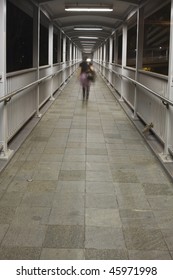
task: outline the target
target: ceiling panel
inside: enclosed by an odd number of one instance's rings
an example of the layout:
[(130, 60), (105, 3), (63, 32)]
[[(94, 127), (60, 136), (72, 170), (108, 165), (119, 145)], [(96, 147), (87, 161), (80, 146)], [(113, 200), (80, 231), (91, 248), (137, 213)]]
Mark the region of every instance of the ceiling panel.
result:
[[(94, 36), (98, 35), (98, 38), (94, 48), (95, 48), (109, 37), (110, 37), (112, 33), (126, 18), (129, 12), (130, 12), (137, 8), (138, 5), (146, 1), (138, 0), (102, 0), (98, 1), (90, 0), (44, 0), (34, 0), (40, 5), (42, 9), (46, 11), (53, 22), (64, 31), (67, 36), (74, 40), (77, 45), (81, 50), (82, 46), (78, 37), (79, 35)], [(84, 5), (84, 4), (109, 5), (113, 5), (113, 12), (71, 12), (65, 11), (65, 5), (69, 4), (73, 4)], [(103, 28), (103, 31), (96, 32), (96, 31), (79, 31), (75, 31), (73, 27), (82, 27), (94, 27), (98, 26)]]

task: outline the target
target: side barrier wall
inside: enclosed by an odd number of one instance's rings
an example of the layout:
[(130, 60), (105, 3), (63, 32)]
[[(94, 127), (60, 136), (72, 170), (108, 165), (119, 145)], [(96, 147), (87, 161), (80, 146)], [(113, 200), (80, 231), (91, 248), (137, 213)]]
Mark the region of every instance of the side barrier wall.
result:
[[(38, 105), (39, 109), (47, 102), (50, 98), (70, 77), (74, 72), (78, 66), (78, 62), (69, 62), (57, 64), (52, 67), (48, 66), (39, 69), (39, 77), (40, 79), (52, 74), (54, 75), (44, 80), (38, 85), (31, 86), (27, 89), (23, 90), (15, 95), (4, 105), (7, 109), (7, 126), (8, 124), (7, 133), (7, 141), (9, 141), (22, 127), (30, 118), (36, 114), (37, 110), (37, 102), (38, 86), (39, 88), (39, 100)], [(37, 81), (37, 69), (32, 69), (27, 71), (20, 71), (12, 74), (8, 74), (7, 81), (7, 94), (15, 91), (36, 81)]]
[[(147, 124), (153, 123), (153, 131), (163, 144), (165, 138), (166, 130), (165, 132), (166, 111), (166, 107), (160, 99), (155, 96), (147, 90), (137, 85), (136, 87), (137, 101), (137, 115)], [(100, 72), (112, 86), (119, 94), (128, 104), (134, 112), (135, 92), (135, 84), (131, 81), (125, 78), (121, 77), (121, 73), (128, 78), (135, 80), (135, 69), (127, 67), (122, 68), (121, 66), (108, 63), (101, 63), (95, 62), (95, 65)], [(167, 76), (151, 73), (144, 71), (139, 71), (138, 78), (138, 82), (162, 96), (167, 98), (167, 92), (168, 80)], [(116, 73), (115, 75), (114, 70)], [(118, 72), (120, 75), (119, 77)], [(172, 137), (173, 140), (173, 134)]]

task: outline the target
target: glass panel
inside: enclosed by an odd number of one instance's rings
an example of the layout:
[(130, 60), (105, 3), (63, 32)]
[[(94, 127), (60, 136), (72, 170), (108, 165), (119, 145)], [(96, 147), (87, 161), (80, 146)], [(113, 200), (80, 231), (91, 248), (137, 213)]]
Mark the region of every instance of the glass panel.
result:
[(122, 62), (122, 34), (121, 34), (119, 35), (118, 36), (118, 64), (120, 64), (121, 66)]
[(53, 36), (53, 63), (57, 63), (58, 59), (58, 35), (54, 33)]
[(137, 27), (135, 24), (135, 26), (129, 29), (128, 28), (127, 37), (127, 66), (134, 67), (135, 69), (136, 65), (136, 41), (137, 31)]
[(168, 74), (168, 61), (169, 47), (170, 25), (170, 11), (171, 7), (169, 3), (168, 5), (164, 6), (164, 7), (145, 19), (144, 24), (144, 43), (143, 64), (143, 68), (144, 70), (158, 73), (166, 75)]
[(7, 2), (7, 72), (11, 72), (25, 69), (32, 68), (33, 66), (33, 19), (28, 15), (10, 2)]
[[(44, 26), (46, 25), (40, 24), (40, 66), (47, 65), (48, 65), (48, 27)], [(41, 16), (43, 19), (44, 21), (44, 17), (45, 17), (41, 12)]]

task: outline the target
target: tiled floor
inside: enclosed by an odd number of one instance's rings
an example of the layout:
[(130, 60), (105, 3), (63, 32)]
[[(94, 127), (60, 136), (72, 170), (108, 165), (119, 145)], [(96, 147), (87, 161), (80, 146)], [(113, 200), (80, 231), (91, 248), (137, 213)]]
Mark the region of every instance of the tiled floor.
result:
[(92, 87), (88, 101), (82, 101), (82, 92), (76, 77), (73, 77), (62, 93), (55, 101), (14, 156), (9, 164), (0, 176), (0, 259), (119, 259), (173, 259), (173, 185), (158, 162), (125, 114), (105, 84), (99, 77)]

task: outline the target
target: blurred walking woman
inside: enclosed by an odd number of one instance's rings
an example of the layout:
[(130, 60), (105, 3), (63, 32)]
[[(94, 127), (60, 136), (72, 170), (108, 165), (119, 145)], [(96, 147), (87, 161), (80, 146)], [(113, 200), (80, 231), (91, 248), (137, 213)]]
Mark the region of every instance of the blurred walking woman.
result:
[(88, 78), (88, 73), (90, 72), (90, 68), (86, 60), (86, 58), (84, 58), (84, 60), (80, 63), (79, 68), (80, 66), (80, 82), (82, 86), (83, 94), (83, 100), (85, 97), (85, 95), (87, 100), (89, 96), (90, 86), (91, 81)]

